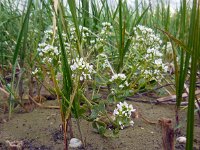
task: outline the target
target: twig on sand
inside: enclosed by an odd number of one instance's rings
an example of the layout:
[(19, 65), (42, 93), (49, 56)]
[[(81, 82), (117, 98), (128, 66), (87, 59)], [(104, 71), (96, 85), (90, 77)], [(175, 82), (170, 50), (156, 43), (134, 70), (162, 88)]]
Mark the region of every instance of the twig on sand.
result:
[(60, 109), (60, 107), (58, 106), (45, 106), (41, 104), (36, 102), (34, 99), (35, 98), (33, 98), (29, 95), (30, 100), (37, 106), (42, 108), (53, 109)]
[[(127, 97), (126, 100), (137, 102), (144, 103), (159, 104), (164, 104), (175, 105), (176, 103), (176, 95), (172, 95), (164, 97), (163, 97), (153, 100), (149, 101), (145, 100), (136, 99), (132, 97)], [(182, 98), (186, 98), (188, 97), (188, 93), (183, 93), (182, 96)], [(181, 106), (186, 106), (188, 103), (189, 102), (181, 102)], [(196, 96), (200, 94), (200, 90), (196, 90), (195, 93)], [(198, 99), (197, 102), (199, 103)]]

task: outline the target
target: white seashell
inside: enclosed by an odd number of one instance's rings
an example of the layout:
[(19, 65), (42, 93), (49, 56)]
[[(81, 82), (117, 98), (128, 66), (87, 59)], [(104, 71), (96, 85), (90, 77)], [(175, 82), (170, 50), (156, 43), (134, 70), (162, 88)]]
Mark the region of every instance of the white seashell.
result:
[(179, 137), (175, 140), (180, 143), (184, 143), (185, 145), (186, 141), (186, 137)]
[(80, 140), (76, 138), (73, 138), (70, 140), (69, 147), (73, 148), (77, 148), (82, 147), (82, 143), (81, 140)]
[(11, 141), (7, 140), (6, 143), (8, 147), (8, 149), (12, 149), (10, 150), (14, 149), (21, 150), (23, 149), (23, 143), (24, 145), (23, 141)]

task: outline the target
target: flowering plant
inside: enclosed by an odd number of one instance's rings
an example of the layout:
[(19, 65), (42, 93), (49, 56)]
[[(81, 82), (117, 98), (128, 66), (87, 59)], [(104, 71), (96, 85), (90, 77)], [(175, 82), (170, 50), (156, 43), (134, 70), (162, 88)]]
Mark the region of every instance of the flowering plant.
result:
[(135, 35), (128, 37), (132, 39), (132, 44), (131, 44), (129, 52), (124, 56), (128, 59), (126, 59), (125, 67), (124, 67), (127, 72), (132, 72), (133, 76), (132, 80), (136, 80), (140, 87), (149, 83), (151, 83), (151, 81), (160, 81), (162, 78), (162, 73), (167, 72), (167, 68), (162, 59), (163, 54), (162, 51), (163, 50), (162, 45), (162, 41), (159, 36), (159, 35), (155, 33), (152, 29), (141, 25), (139, 25), (134, 28), (134, 34)]
[(59, 48), (52, 45), (45, 43), (40, 43), (39, 46), (38, 50), (39, 56), (43, 59), (42, 62), (45, 63), (52, 63), (53, 60), (57, 60), (59, 59), (59, 55), (60, 53), (58, 49)]
[[(58, 40), (57, 31), (54, 36), (53, 33), (53, 27), (51, 26), (46, 30), (44, 31), (44, 35), (41, 41), (38, 45), (37, 50), (37, 55), (40, 57), (36, 57), (36, 61), (38, 62), (35, 68), (36, 69), (32, 71), (32, 75), (43, 80), (45, 75), (50, 75), (51, 66), (52, 68), (56, 68), (55, 70), (55, 74), (56, 76), (59, 71), (59, 67), (58, 67), (61, 63), (61, 57), (60, 48)], [(39, 66), (39, 62), (41, 63)]]
[(111, 39), (110, 39), (113, 33), (114, 33), (113, 30), (113, 25), (112, 27), (111, 23), (107, 22), (103, 22), (102, 24), (102, 28), (100, 32), (96, 35), (96, 42), (94, 47), (100, 52), (102, 52), (102, 50), (107, 53), (110, 54), (111, 50), (113, 53), (113, 51), (108, 44), (112, 43), (111, 42)]
[(131, 117), (132, 113), (136, 111), (137, 110), (132, 108), (134, 107), (130, 104), (130, 105), (126, 102), (119, 102), (121, 103), (117, 104), (117, 108), (113, 110), (115, 111), (113, 113), (114, 117), (114, 121), (119, 125), (121, 129), (125, 129), (123, 128), (130, 125), (133, 126), (134, 123)]
[(115, 101), (116, 102), (123, 101), (125, 97), (129, 96), (133, 91), (131, 89), (129, 85), (128, 80), (125, 74), (121, 73), (117, 74), (114, 74), (109, 80), (108, 84), (109, 84), (111, 89), (111, 93), (110, 93), (109, 97), (108, 97), (111, 102)]
[(96, 73), (95, 72), (93, 68), (93, 65), (91, 65), (83, 60), (83, 58), (77, 58), (71, 61), (74, 63), (70, 66), (70, 67), (73, 73), (72, 76), (73, 78), (78, 77), (79, 77), (80, 81), (86, 80), (90, 80), (92, 79), (91, 76), (92, 73)]

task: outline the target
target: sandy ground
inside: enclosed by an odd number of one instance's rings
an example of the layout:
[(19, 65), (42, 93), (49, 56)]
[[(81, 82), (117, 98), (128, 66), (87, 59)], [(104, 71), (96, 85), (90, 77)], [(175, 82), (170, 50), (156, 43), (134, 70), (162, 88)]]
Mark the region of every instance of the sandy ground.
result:
[[(7, 150), (5, 143), (6, 140), (12, 141), (15, 140), (22, 140), (24, 143), (24, 149), (31, 150), (59, 150), (63, 150), (63, 137), (60, 128), (61, 121), (60, 117), (59, 110), (53, 109), (49, 109), (36, 108), (32, 112), (28, 113), (17, 112), (13, 113), (12, 117), (10, 121), (5, 122), (6, 115), (0, 115), (1, 119), (0, 128), (0, 150)], [(87, 148), (85, 149), (92, 150), (162, 150), (162, 136), (161, 129), (160, 125), (156, 124), (150, 124), (145, 122), (142, 118), (139, 118), (134, 120), (135, 123), (133, 127), (129, 127), (125, 129), (120, 131), (119, 137), (115, 138), (106, 138), (96, 133), (92, 127), (91, 123), (81, 120), (81, 127), (84, 140), (85, 139)], [(147, 119), (154, 122), (158, 122), (158, 119), (163, 118), (168, 118), (172, 119), (174, 124), (174, 106), (164, 105), (158, 105), (139, 103), (127, 101), (134, 106), (138, 108), (140, 113)], [(199, 150), (200, 148), (200, 127), (199, 118), (196, 117), (195, 128), (194, 149)], [(181, 134), (185, 137), (186, 116), (186, 110), (180, 112), (181, 126)], [(80, 139), (80, 136), (77, 130), (76, 122), (73, 118), (73, 128), (75, 137)], [(176, 149), (183, 150), (185, 146), (176, 143)], [(47, 101), (44, 105), (55, 105), (55, 101)]]

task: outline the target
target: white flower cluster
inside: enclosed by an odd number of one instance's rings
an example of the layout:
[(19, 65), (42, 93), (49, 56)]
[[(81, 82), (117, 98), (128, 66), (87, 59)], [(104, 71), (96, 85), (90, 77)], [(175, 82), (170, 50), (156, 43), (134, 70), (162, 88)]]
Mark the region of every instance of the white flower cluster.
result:
[(99, 54), (98, 56), (101, 60), (102, 63), (101, 64), (103, 68), (104, 69), (110, 67), (110, 66), (107, 55), (103, 53)]
[(82, 41), (86, 42), (84, 41), (88, 41), (87, 40), (90, 36), (91, 31), (86, 27), (80, 25), (79, 27), (80, 33), (81, 31)]
[(144, 44), (150, 47), (151, 48), (159, 48), (162, 43), (162, 41), (158, 35), (156, 35), (152, 29), (141, 25), (139, 25), (135, 27), (134, 30), (135, 36), (136, 34), (135, 40), (139, 42), (143, 42), (141, 43)]
[(105, 42), (107, 39), (112, 33), (113, 25), (112, 27), (111, 23), (107, 22), (103, 22), (102, 25), (103, 26), (100, 33), (98, 38), (97, 39), (98, 42)]
[(113, 112), (114, 118), (114, 120), (117, 121), (117, 122), (121, 129), (122, 129), (127, 125), (131, 125), (132, 127), (134, 123), (132, 119), (131, 120), (131, 116), (132, 112), (134, 112), (137, 110), (132, 108), (134, 107), (130, 104), (130, 105), (126, 102), (119, 102), (121, 103), (117, 104), (117, 108), (113, 110), (115, 111)]
[(107, 22), (103, 22), (102, 25), (103, 27), (100, 34), (105, 35), (111, 35), (111, 30), (113, 29), (113, 25), (112, 27), (111, 23)]
[[(87, 38), (91, 36), (90, 35), (91, 31), (86, 27), (80, 25), (79, 28), (80, 34), (81, 32), (82, 41), (85, 41), (83, 42), (87, 41)], [(75, 42), (76, 40), (77, 42), (77, 37), (76, 33), (75, 29), (76, 31), (75, 27), (71, 27), (73, 28), (70, 28), (70, 40)]]
[[(58, 46), (58, 38), (56, 33), (54, 37), (53, 34), (53, 27), (51, 26), (46, 30), (44, 32), (44, 37), (41, 43), (38, 44), (38, 46), (37, 50), (39, 54), (39, 55), (42, 59), (42, 62), (45, 63), (52, 63), (53, 60), (57, 60), (55, 61), (59, 62), (60, 51), (59, 50), (57, 46)], [(57, 28), (56, 29), (57, 31)]]
[(65, 45), (65, 49), (69, 52), (69, 51), (71, 47), (71, 45), (67, 42), (65, 42), (64, 45)]
[(109, 81), (112, 82), (116, 80), (122, 80), (122, 81), (126, 79), (126, 75), (121, 73), (117, 74), (114, 74)]
[(162, 41), (158, 35), (156, 35), (152, 29), (141, 25), (139, 25), (134, 28), (134, 34), (135, 36), (133, 38), (134, 43), (133, 48), (136, 50), (141, 50), (146, 52), (146, 54), (145, 58), (147, 59), (151, 57), (161, 57), (162, 55), (163, 54), (159, 51), (161, 48)]
[(147, 53), (145, 57), (146, 58), (148, 58), (152, 56), (156, 57), (160, 57), (164, 55), (157, 49), (153, 48), (149, 48), (147, 49)]
[(126, 75), (121, 73), (117, 74), (114, 74), (109, 81), (112, 82), (116, 82), (117, 84), (118, 86), (119, 84), (119, 88), (122, 89), (125, 87), (128, 87), (129, 85), (128, 81), (126, 81)]
[(71, 29), (70, 27), (70, 40), (73, 41), (77, 41), (77, 39), (75, 29), (73, 26)]
[(44, 42), (42, 43), (40, 43), (38, 49), (37, 49), (40, 57), (41, 56), (43, 59), (43, 61), (41, 62), (45, 63), (47, 63), (45, 62), (51, 63), (54, 57), (59, 56), (60, 53), (57, 47), (55, 47)]
[[(52, 40), (54, 38), (54, 42), (55, 40), (57, 41), (58, 40), (58, 37), (57, 34), (53, 35), (53, 31), (54, 29), (53, 29), (53, 26), (49, 26), (47, 29), (47, 30), (44, 31), (44, 38), (43, 38), (43, 41), (45, 41), (46, 43), (50, 43)], [(57, 27), (55, 28), (55, 33), (57, 31)], [(54, 37), (53, 37), (54, 36)]]
[(91, 76), (92, 73), (96, 73), (95, 72), (93, 68), (93, 65), (91, 65), (83, 60), (83, 58), (77, 58), (71, 61), (74, 63), (70, 66), (70, 67), (73, 72), (72, 77), (76, 77), (79, 76), (80, 81), (86, 80), (90, 79), (88, 80), (92, 79)]
[(102, 65), (103, 69), (110, 67), (109, 66), (109, 64), (108, 59), (105, 59), (103, 64)]
[(48, 27), (50, 28), (44, 31), (45, 34), (44, 39), (45, 41), (50, 40), (51, 36), (53, 35), (53, 31), (52, 27)]
[(131, 37), (133, 41), (132, 49), (131, 53), (132, 53), (131, 57), (137, 58), (136, 63), (139, 62), (140, 64), (141, 65), (137, 68), (143, 73), (144, 78), (148, 80), (156, 79), (154, 77), (155, 75), (158, 79), (160, 75), (161, 75), (163, 71), (166, 71), (166, 65), (164, 65), (162, 59), (161, 59), (163, 55), (161, 52), (162, 49), (161, 44), (162, 46), (162, 41), (159, 36), (160, 35), (156, 35), (154, 31), (150, 28), (140, 25), (139, 25), (134, 28), (134, 35), (135, 36)]
[(144, 78), (150, 81), (153, 80), (154, 80), (159, 76), (160, 70), (156, 70), (158, 69), (154, 70), (148, 69), (144, 71), (143, 74)]

